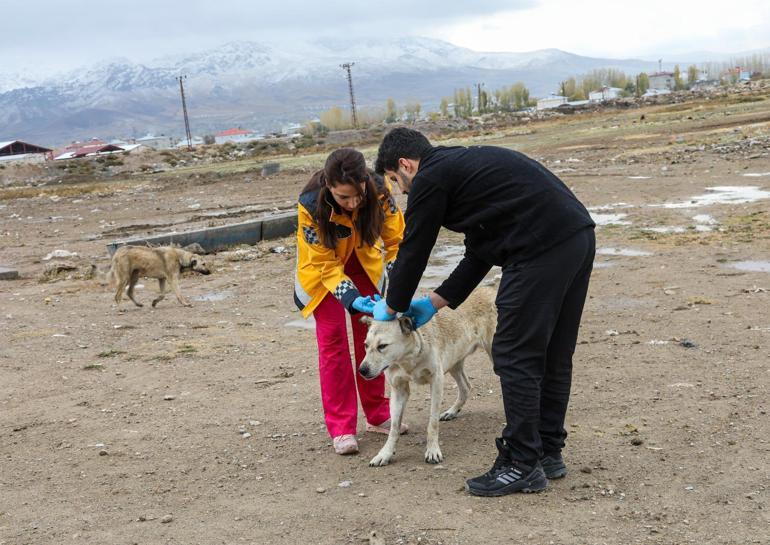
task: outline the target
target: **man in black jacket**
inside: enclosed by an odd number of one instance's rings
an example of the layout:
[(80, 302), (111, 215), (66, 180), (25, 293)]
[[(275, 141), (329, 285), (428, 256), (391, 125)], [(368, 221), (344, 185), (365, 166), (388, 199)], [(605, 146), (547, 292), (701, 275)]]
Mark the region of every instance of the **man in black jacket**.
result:
[[(375, 170), (393, 180), (408, 196), (405, 234), (389, 279), (387, 298), (374, 306), (374, 319), (390, 320), (400, 311), (412, 316), (418, 328), (429, 320), (441, 307), (457, 308), (496, 264), (503, 272), (496, 301), (499, 322), (491, 349), (495, 373), (500, 377), (506, 421), (501, 438), (496, 439), (498, 457), (489, 472), (467, 481), (466, 488), (473, 495), (490, 496), (544, 490), (548, 478), (562, 478), (567, 472), (561, 453), (566, 435), (564, 420), (570, 393), (573, 354), (595, 254), (594, 222), (585, 208), (561, 180), (539, 163), (513, 150), (488, 146), (460, 147), (433, 147), (421, 132), (399, 127), (389, 132), (380, 145)], [(430, 296), (412, 300), (442, 226), (465, 235), (465, 256), (450, 275)]]

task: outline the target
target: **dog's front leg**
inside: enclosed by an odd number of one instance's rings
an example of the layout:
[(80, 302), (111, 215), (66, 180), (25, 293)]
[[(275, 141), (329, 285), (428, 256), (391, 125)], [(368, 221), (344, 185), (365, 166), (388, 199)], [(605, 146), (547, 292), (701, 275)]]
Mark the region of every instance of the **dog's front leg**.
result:
[(171, 276), (169, 279), (170, 288), (174, 291), (179, 303), (186, 307), (190, 307), (193, 305), (183, 297), (179, 284), (179, 280), (177, 276)]
[(443, 374), (441, 371), (441, 365), (436, 365), (437, 370), (432, 378), (431, 387), (431, 409), (427, 432), (427, 447), (425, 453), (425, 460), (427, 463), (436, 464), (443, 461), (443, 456), (440, 449), (439, 442), (439, 420), (443, 391)]
[(391, 421), (389, 433), (386, 443), (375, 457), (370, 460), (369, 466), (383, 466), (388, 464), (394, 455), (396, 446), (400, 433), (403, 412), (410, 393), (409, 383), (405, 381), (398, 384), (393, 384), (390, 401), (390, 419)]

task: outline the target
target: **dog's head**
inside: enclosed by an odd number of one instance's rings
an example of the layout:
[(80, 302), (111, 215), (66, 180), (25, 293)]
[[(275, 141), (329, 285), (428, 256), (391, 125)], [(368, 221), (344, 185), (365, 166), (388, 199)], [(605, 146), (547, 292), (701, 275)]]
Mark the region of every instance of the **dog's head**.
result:
[(205, 260), (200, 255), (187, 252), (180, 256), (180, 264), (182, 268), (188, 268), (201, 274), (207, 275), (211, 272)]
[(408, 364), (417, 351), (417, 346), (414, 322), (411, 318), (403, 316), (391, 321), (376, 321), (367, 315), (359, 320), (369, 326), (365, 342), (366, 355), (359, 367), (359, 372), (365, 379), (373, 379), (377, 377), (386, 369), (391, 366)]

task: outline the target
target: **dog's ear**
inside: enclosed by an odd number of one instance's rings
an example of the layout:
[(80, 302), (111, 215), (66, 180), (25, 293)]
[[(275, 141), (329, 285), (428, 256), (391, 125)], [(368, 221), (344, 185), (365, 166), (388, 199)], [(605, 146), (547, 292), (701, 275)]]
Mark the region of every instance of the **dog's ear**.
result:
[(416, 328), (413, 320), (411, 317), (402, 315), (398, 319), (401, 330), (404, 335), (410, 335)]
[(366, 325), (366, 326), (370, 326), (372, 324), (373, 320), (372, 316), (367, 315), (363, 315), (363, 316), (359, 318), (359, 322)]

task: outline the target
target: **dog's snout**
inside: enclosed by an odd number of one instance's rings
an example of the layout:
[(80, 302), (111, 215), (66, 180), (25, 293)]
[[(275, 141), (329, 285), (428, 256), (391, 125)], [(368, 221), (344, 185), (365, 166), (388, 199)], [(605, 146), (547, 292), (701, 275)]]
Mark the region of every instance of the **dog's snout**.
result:
[(362, 377), (367, 378), (371, 378), (370, 375), (371, 370), (370, 369), (367, 364), (363, 363), (359, 366), (359, 373)]

